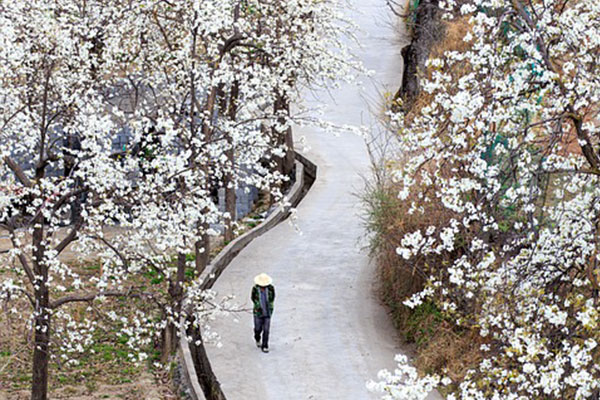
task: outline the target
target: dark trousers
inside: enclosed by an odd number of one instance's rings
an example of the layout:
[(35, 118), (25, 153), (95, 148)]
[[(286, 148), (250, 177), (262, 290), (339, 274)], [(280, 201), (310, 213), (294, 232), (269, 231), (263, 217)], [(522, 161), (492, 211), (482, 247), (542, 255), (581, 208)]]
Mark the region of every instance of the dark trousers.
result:
[(258, 343), (261, 339), (262, 334), (262, 343), (261, 348), (268, 348), (268, 344), (270, 327), (270, 323), (271, 317), (260, 317), (254, 316), (254, 338)]

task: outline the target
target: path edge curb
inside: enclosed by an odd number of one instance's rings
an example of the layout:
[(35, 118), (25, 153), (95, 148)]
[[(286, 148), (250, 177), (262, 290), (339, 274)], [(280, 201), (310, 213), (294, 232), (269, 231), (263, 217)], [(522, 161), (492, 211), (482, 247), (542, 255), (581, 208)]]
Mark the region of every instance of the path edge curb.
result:
[[(222, 273), (235, 257), (253, 240), (276, 226), (289, 216), (291, 208), (296, 206), (304, 197), (317, 176), (317, 165), (301, 154), (295, 151), (295, 181), (286, 195), (286, 203), (275, 210), (262, 222), (254, 228), (233, 240), (212, 260), (200, 277), (202, 283), (201, 288), (205, 290), (211, 288)], [(226, 400), (225, 396), (221, 389), (219, 381), (213, 371), (205, 349), (201, 334), (198, 330), (186, 321), (181, 320), (179, 338), (178, 357), (182, 372), (182, 382), (188, 395), (191, 400)]]

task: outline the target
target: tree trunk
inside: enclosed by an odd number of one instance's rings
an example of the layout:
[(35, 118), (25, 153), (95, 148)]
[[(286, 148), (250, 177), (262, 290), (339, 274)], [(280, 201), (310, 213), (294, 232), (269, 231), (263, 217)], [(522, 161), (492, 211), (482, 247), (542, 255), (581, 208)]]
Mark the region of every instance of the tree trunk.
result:
[(34, 327), (35, 332), (34, 337), (33, 365), (32, 378), (32, 400), (46, 400), (48, 393), (48, 371), (49, 357), (50, 327), (51, 317), (49, 307), (48, 272), (46, 265), (40, 261), (44, 259), (45, 248), (43, 244), (43, 227), (41, 227), (42, 217), (37, 217), (35, 223), (41, 226), (34, 229), (33, 238), (32, 243), (34, 247), (34, 272), (37, 279), (34, 292), (36, 301)]
[[(208, 264), (210, 248), (209, 236), (206, 232), (209, 227), (207, 223), (202, 223), (199, 227), (200, 235), (200, 239), (194, 243), (195, 255), (196, 276), (200, 276)], [(219, 90), (219, 86), (213, 86), (208, 95), (203, 111), (202, 137), (205, 142), (210, 142), (213, 134), (213, 119)], [(212, 192), (213, 186), (210, 178), (210, 172), (209, 165), (206, 164), (202, 166), (206, 178), (204, 185), (208, 193)], [(207, 213), (209, 210), (203, 210), (202, 213)]]
[(235, 186), (232, 178), (228, 175), (225, 185), (225, 211), (229, 214), (230, 218), (225, 227), (224, 240), (226, 243), (231, 242), (234, 238), (234, 234), (233, 225), (237, 218), (237, 199)]
[[(285, 150), (285, 154), (282, 159), (278, 159), (277, 163), (280, 173), (285, 176), (290, 176), (294, 167), (295, 162), (292, 131), (291, 127), (289, 127), (284, 130), (274, 129), (275, 137), (276, 138), (275, 142), (277, 146), (284, 146)], [(283, 124), (287, 121), (284, 115), (290, 116), (290, 105), (286, 93), (277, 88), (275, 93), (276, 97), (274, 107), (274, 112), (277, 117), (278, 124)], [(276, 25), (276, 37), (278, 41), (281, 38), (282, 32), (282, 20), (278, 18)], [(281, 191), (284, 192), (290, 184), (290, 180), (281, 184)], [(289, 78), (291, 83), (293, 82), (294, 78)]]
[[(227, 141), (228, 147), (226, 154), (229, 164), (230, 171), (226, 174), (224, 183), (225, 193), (225, 211), (229, 214), (230, 218), (229, 222), (226, 224), (224, 238), (225, 242), (229, 242), (233, 240), (234, 236), (233, 229), (233, 224), (237, 219), (237, 204), (236, 187), (234, 178), (235, 162), (235, 151), (232, 135), (227, 135)], [(239, 86), (237, 81), (234, 81), (231, 89), (229, 106), (228, 111), (228, 116), (231, 121), (235, 121), (237, 113), (237, 104), (239, 93)]]
[(183, 294), (183, 285), (185, 277), (186, 257), (186, 253), (178, 253), (177, 258), (177, 269), (175, 279), (170, 279), (168, 292), (170, 297), (170, 302), (172, 306), (173, 313), (172, 317), (174, 321), (168, 321), (167, 325), (163, 334), (162, 362), (167, 362), (172, 353), (175, 351), (177, 343), (177, 324), (181, 317)]
[(201, 236), (199, 240), (195, 244), (195, 258), (196, 276), (200, 276), (203, 272), (207, 266), (209, 262), (210, 244), (210, 236), (206, 233), (207, 227), (203, 227)]
[[(76, 151), (81, 151), (81, 144), (78, 137), (72, 134), (68, 134), (65, 140), (65, 148), (72, 150), (74, 152), (64, 151), (65, 156), (64, 161), (64, 172), (63, 170), (64, 177), (71, 177), (75, 164), (75, 159), (73, 155)], [(75, 225), (80, 220), (82, 211), (82, 204), (80, 196), (76, 196), (70, 205), (70, 224)], [(82, 183), (81, 178), (77, 177), (73, 179), (75, 180), (76, 187), (81, 187)]]
[(394, 109), (410, 110), (420, 91), (419, 72), (424, 68), (433, 47), (443, 37), (444, 31), (444, 26), (440, 18), (439, 0), (422, 0), (409, 18), (412, 22), (413, 26), (413, 33), (411, 43), (401, 51), (404, 67), (401, 86), (395, 96), (395, 100), (402, 99), (402, 105), (400, 108), (397, 102), (393, 106)]
[(47, 400), (48, 384), (49, 343), (50, 337), (50, 315), (47, 308), (48, 304), (46, 304), (37, 309), (39, 313), (35, 320), (35, 337), (33, 359), (32, 394), (32, 400)]
[(190, 350), (196, 371), (196, 374), (205, 396), (209, 400), (226, 400), (220, 384), (213, 370), (209, 360), (201, 333), (199, 329), (190, 324), (190, 326), (187, 331), (188, 336), (192, 336), (192, 341), (190, 344)]
[[(292, 129), (290, 126), (285, 133), (284, 140), (284, 144), (286, 147), (286, 152), (283, 163), (283, 173), (287, 176), (291, 176), (293, 172), (295, 164), (295, 159), (293, 138)], [(289, 105), (285, 106), (289, 109)]]
[(172, 323), (168, 323), (166, 328), (164, 329), (162, 337), (162, 345), (161, 362), (164, 364), (168, 363), (171, 355), (175, 349), (176, 343), (175, 339), (176, 337), (175, 331), (175, 327)]
[[(278, 170), (282, 175), (290, 177), (294, 167), (294, 150), (292, 128), (288, 127), (284, 131), (274, 127), (275, 146), (283, 146), (285, 149), (285, 154), (283, 158), (277, 158), (277, 166)], [(289, 104), (286, 98), (278, 92), (274, 107), (275, 115), (288, 114), (289, 116)], [(285, 124), (287, 119), (283, 116), (279, 116), (278, 119), (278, 124)], [(282, 192), (289, 186), (289, 182), (282, 184)]]

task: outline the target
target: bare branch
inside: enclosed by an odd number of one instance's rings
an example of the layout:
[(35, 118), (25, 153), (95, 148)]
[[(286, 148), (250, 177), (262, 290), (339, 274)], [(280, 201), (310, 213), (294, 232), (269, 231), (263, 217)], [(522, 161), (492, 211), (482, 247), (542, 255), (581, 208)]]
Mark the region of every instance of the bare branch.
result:
[[(19, 252), (18, 257), (21, 264), (28, 278), (32, 284), (35, 282), (35, 276), (27, 259), (21, 250)], [(9, 235), (13, 248), (20, 250), (18, 244), (16, 243), (15, 236), (14, 226), (11, 219), (11, 223), (5, 226), (9, 231)]]
[(17, 288), (19, 292), (25, 294), (29, 301), (33, 308), (36, 304), (34, 296), (30, 293), (24, 289), (20, 288)]
[(113, 251), (119, 258), (125, 267), (126, 270), (129, 270), (129, 263), (127, 259), (122, 253), (122, 252), (109, 242), (109, 241), (102, 237), (97, 236), (93, 236), (91, 237), (102, 242), (103, 243)]
[(51, 302), (49, 308), (54, 309), (66, 304), (76, 302), (90, 302), (100, 297), (114, 297), (147, 298), (157, 301), (152, 293), (142, 292), (136, 292), (134, 287), (131, 287), (126, 290), (111, 290), (92, 293), (84, 293), (66, 296)]
[(50, 308), (55, 309), (65, 304), (75, 302), (87, 302), (92, 301), (99, 297), (121, 297), (130, 295), (131, 291), (102, 291), (100, 292), (83, 294), (66, 296), (56, 300), (50, 303)]
[(408, 13), (404, 13), (404, 14), (397, 11), (397, 8), (402, 8), (402, 6), (397, 2), (393, 0), (387, 0), (386, 3), (389, 8), (392, 12), (392, 13), (401, 18), (406, 18), (410, 15)]
[(73, 226), (73, 227), (67, 235), (55, 248), (55, 251), (59, 254), (71, 243), (77, 238), (77, 234), (83, 224), (80, 221)]
[(13, 160), (8, 156), (4, 156), (4, 161), (6, 164), (13, 172), (19, 181), (20, 182), (25, 186), (30, 188), (33, 187), (33, 183), (31, 181), (26, 175), (20, 166)]
[(54, 205), (52, 210), (53, 214), (56, 213), (61, 206), (72, 197), (77, 196), (84, 193), (89, 189), (85, 188), (81, 188), (79, 189), (73, 190), (63, 195)]

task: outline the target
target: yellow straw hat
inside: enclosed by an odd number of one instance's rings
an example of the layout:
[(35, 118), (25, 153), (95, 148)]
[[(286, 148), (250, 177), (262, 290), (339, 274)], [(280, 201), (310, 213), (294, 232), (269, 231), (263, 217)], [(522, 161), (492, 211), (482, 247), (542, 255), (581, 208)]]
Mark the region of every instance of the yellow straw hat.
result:
[(262, 273), (256, 276), (255, 275), (254, 282), (255, 284), (261, 286), (267, 286), (271, 284), (272, 282), (272, 278), (268, 275), (266, 273)]

